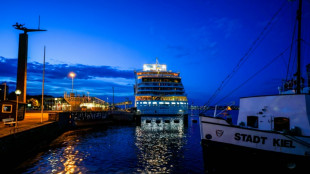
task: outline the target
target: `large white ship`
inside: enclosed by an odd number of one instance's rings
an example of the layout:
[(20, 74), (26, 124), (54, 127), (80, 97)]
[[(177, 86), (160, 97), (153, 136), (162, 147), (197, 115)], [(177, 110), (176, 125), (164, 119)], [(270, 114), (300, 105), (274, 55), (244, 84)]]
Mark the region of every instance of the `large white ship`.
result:
[(136, 80), (134, 88), (135, 98), (135, 105), (139, 114), (144, 115), (171, 115), (188, 115), (188, 102), (179, 72), (172, 72), (171, 70), (167, 71), (167, 66), (164, 64), (159, 64), (156, 58), (156, 64), (144, 64), (142, 71), (135, 72)]

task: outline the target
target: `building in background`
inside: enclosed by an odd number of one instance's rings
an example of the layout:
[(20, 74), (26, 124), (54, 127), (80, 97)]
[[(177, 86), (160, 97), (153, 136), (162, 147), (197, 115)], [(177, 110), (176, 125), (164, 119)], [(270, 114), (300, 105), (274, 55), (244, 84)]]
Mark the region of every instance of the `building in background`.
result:
[(108, 108), (108, 104), (107, 102), (96, 97), (93, 97), (71, 93), (67, 94), (65, 91), (64, 96), (64, 100), (69, 104), (71, 108), (68, 110), (73, 111), (100, 111), (107, 110)]
[[(69, 96), (65, 93), (64, 97), (59, 97), (45, 96), (43, 100), (44, 110), (51, 111), (101, 111), (108, 110), (109, 107), (107, 102), (95, 97), (86, 97), (85, 95), (81, 96), (72, 94), (71, 92)], [(27, 110), (41, 110), (41, 99), (42, 99), (40, 95), (35, 95), (37, 96), (28, 96), (27, 101)]]
[(69, 103), (63, 98), (59, 97), (60, 98), (56, 98), (50, 97), (52, 98), (44, 98), (44, 110), (62, 111), (69, 111), (71, 107)]
[(4, 101), (7, 100), (9, 94), (8, 90), (9, 92), (9, 88), (6, 83), (2, 83), (1, 85), (0, 83), (0, 101)]

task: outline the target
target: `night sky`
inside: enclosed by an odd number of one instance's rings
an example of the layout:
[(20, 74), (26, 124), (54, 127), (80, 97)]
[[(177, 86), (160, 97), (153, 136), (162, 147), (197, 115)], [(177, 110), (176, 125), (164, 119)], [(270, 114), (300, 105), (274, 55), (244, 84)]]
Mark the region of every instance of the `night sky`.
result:
[[(74, 89), (77, 93), (95, 96), (104, 100), (112, 98), (112, 87), (114, 87), (116, 102), (124, 101), (127, 96), (133, 101), (134, 70), (141, 70), (144, 63), (155, 63), (157, 56), (160, 64), (166, 64), (169, 70), (180, 72), (185, 90), (191, 103), (195, 105), (202, 105), (206, 103), (222, 82), (237, 66), (240, 59), (246, 60), (222, 89), (212, 104), (220, 104), (224, 105), (234, 101), (238, 103), (240, 97), (278, 93), (278, 87), (288, 74), (291, 79), (296, 70), (296, 36), (294, 39), (292, 53), (290, 48), (292, 41), (298, 1), (276, 0), (203, 0), (184, 1), (180, 0), (115, 0), (111, 1), (103, 0), (55, 0), (51, 1), (33, 0), (1, 0), (0, 5), (0, 83), (7, 82), (11, 91), (15, 90), (18, 48), (18, 38), (20, 31), (15, 29), (11, 26), (17, 22), (24, 24), (28, 28), (38, 28), (38, 18), (41, 17), (40, 28), (49, 30), (45, 32), (29, 33), (27, 93), (31, 95), (40, 95), (42, 82), (42, 67), (44, 46), (46, 46), (46, 68), (45, 93), (56, 97), (63, 96), (64, 91), (71, 92), (71, 79), (68, 75), (71, 70), (77, 74), (74, 80)], [(306, 72), (305, 65), (310, 63), (310, 0), (303, 0), (302, 51), (302, 74), (306, 79)], [(265, 66), (269, 65), (264, 70), (237, 90), (236, 88)], [(287, 73), (289, 59), (292, 65)], [(281, 54), (276, 60), (270, 63), (274, 58)]]

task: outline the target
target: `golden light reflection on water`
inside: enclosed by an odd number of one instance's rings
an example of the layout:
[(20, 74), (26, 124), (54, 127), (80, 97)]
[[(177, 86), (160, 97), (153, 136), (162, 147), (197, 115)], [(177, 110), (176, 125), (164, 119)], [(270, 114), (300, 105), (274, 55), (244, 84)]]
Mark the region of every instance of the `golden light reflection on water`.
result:
[(78, 150), (76, 150), (77, 142), (79, 142), (78, 136), (74, 135), (72, 136), (63, 136), (65, 137), (65, 141), (63, 141), (68, 143), (64, 148), (63, 146), (63, 150), (55, 152), (48, 158), (49, 164), (51, 167), (51, 173), (66, 174), (78, 174), (83, 173), (87, 170), (80, 164), (82, 163), (84, 158), (87, 157), (87, 154), (82, 153)]
[[(141, 117), (141, 127), (136, 127), (136, 140), (135, 144), (139, 150), (138, 157), (138, 166), (137, 172), (142, 173), (171, 173), (174, 166), (171, 162), (173, 157), (173, 153), (180, 150), (184, 144), (183, 140), (184, 132), (184, 127), (183, 118), (177, 117)], [(175, 122), (175, 119), (180, 120)]]
[[(51, 143), (48, 151), (36, 157), (34, 161), (28, 165), (27, 173), (58, 173), (62, 174), (79, 173), (173, 173), (177, 171), (182, 171), (184, 166), (186, 171), (189, 171), (184, 164), (184, 161), (188, 161), (186, 155), (188, 131), (184, 132), (187, 128), (184, 127), (183, 118), (174, 117), (166, 117), (161, 119), (160, 122), (155, 118), (148, 118), (152, 121), (148, 124), (143, 118), (141, 126), (112, 126), (108, 129), (93, 129), (89, 130), (81, 129), (66, 132)], [(178, 118), (178, 122), (173, 120)]]

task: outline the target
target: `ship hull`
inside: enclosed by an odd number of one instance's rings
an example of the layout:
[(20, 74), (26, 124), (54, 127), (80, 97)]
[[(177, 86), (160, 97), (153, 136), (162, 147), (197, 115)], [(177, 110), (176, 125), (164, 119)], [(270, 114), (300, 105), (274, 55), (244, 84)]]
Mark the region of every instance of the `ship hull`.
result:
[[(241, 165), (249, 168), (245, 171), (250, 172), (249, 169), (250, 169), (256, 166), (269, 171), (269, 169), (294, 171), (303, 169), (310, 161), (310, 153), (309, 143), (310, 137), (298, 137), (286, 135), (281, 133), (240, 127), (231, 125), (224, 120), (211, 117), (201, 117), (201, 140), (202, 145), (206, 170), (210, 171), (223, 170), (228, 168), (222, 168), (216, 162), (222, 159), (227, 163), (233, 163), (232, 168), (235, 165)], [(218, 168), (220, 169), (213, 169)]]
[(158, 115), (165, 116), (177, 116), (188, 115), (188, 110), (187, 105), (181, 106), (175, 106), (169, 105), (171, 106), (153, 105), (141, 105), (137, 107), (138, 114), (143, 115), (149, 115), (160, 116)]
[(232, 144), (212, 141), (203, 139), (201, 142), (203, 153), (204, 166), (206, 173), (246, 173), (260, 173), (260, 174), (268, 172), (269, 173), (303, 173), (308, 170), (308, 166), (310, 162), (309, 158), (289, 154), (285, 154), (276, 152), (272, 152), (259, 149), (255, 149), (242, 146), (239, 146)]

